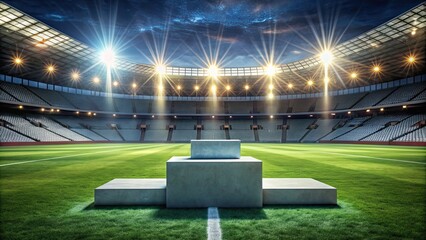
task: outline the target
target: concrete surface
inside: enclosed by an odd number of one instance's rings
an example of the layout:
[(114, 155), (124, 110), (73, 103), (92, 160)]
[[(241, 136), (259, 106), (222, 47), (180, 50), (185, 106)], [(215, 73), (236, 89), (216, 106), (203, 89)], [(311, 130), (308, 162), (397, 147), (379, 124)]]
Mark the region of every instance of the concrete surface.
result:
[(95, 205), (165, 205), (166, 191), (166, 179), (115, 179), (95, 189)]
[(213, 207), (261, 207), (263, 203), (262, 200), (262, 162), (252, 157), (242, 157), (239, 159), (202, 159), (198, 160), (187, 157), (172, 157), (167, 163), (167, 179), (166, 204), (168, 208), (190, 208)]
[(241, 140), (191, 140), (191, 159), (236, 159), (240, 158), (241, 144)]
[(311, 178), (263, 178), (263, 204), (266, 205), (298, 204), (308, 205), (323, 204), (337, 204), (337, 189), (333, 187), (318, 181)]

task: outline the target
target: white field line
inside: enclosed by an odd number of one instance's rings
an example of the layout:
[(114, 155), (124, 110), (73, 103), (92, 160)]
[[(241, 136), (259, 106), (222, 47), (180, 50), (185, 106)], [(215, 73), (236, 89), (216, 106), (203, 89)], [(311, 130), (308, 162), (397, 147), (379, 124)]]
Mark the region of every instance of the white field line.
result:
[(222, 234), (220, 226), (220, 219), (217, 207), (209, 207), (208, 210), (208, 224), (207, 228), (208, 240), (221, 240), (222, 238)]
[(10, 163), (0, 165), (0, 167), (10, 166), (13, 165), (17, 165), (21, 164), (37, 162), (44, 161), (59, 159), (67, 158), (71, 157), (82, 156), (86, 155), (103, 153), (112, 152), (122, 150), (142, 149), (148, 148), (150, 147), (144, 146), (137, 146), (139, 147), (123, 148), (108, 150), (93, 152), (76, 154), (72, 155), (61, 156), (48, 158), (40, 159), (25, 161)]
[[(324, 151), (318, 150), (320, 151), (306, 151), (306, 153), (321, 153), (338, 155), (355, 157), (366, 158), (379, 160), (390, 161), (408, 163), (415, 164), (426, 165), (426, 163), (424, 162), (420, 162), (397, 159), (385, 158), (376, 157), (361, 155), (349, 154), (332, 152)], [(252, 149), (266, 152), (270, 152), (270, 150), (258, 148), (256, 147), (246, 147), (248, 148), (252, 148)], [(276, 150), (285, 151), (285, 149), (275, 148), (273, 149)]]

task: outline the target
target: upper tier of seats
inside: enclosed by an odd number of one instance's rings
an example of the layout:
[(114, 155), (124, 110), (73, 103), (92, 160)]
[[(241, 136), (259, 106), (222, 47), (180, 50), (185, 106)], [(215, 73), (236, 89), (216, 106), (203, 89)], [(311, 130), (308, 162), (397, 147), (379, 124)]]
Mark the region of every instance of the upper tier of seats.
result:
[(422, 75), (415, 78), (422, 82), (368, 92), (364, 92), (333, 96), (329, 96), (325, 102), (323, 97), (314, 97), (290, 99), (284, 100), (282, 99), (270, 101), (250, 100), (245, 101), (241, 100), (236, 101), (229, 99), (225, 101), (183, 100), (180, 99), (163, 101), (133, 98), (123, 98), (117, 97), (111, 98), (99, 96), (93, 96), (42, 89), (0, 81), (0, 102), (13, 102), (36, 105), (41, 107), (58, 108), (79, 111), (89, 111), (124, 114), (166, 114), (187, 115), (206, 114), (210, 115), (219, 114), (245, 115), (254, 114), (272, 114), (281, 113), (285, 114), (298, 113), (308, 113), (328, 111), (358, 109), (406, 103), (412, 101), (426, 101), (426, 81), (422, 80), (426, 75)]

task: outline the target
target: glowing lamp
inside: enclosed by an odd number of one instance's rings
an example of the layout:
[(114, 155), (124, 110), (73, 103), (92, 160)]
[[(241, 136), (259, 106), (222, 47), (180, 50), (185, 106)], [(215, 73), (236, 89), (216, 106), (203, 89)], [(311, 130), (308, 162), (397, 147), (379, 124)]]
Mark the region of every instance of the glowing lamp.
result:
[(80, 78), (80, 74), (76, 71), (75, 71), (71, 73), (71, 76), (72, 80), (78, 80)]
[(157, 65), (155, 69), (157, 74), (162, 75), (164, 75), (166, 72), (166, 66), (165, 66), (161, 64)]
[(113, 66), (115, 63), (115, 54), (112, 48), (107, 48), (101, 52), (100, 57), (101, 62), (102, 62), (109, 67)]
[(13, 61), (15, 65), (20, 65), (24, 62), (23, 61), (21, 58), (17, 57), (16, 58), (15, 57)]
[(333, 55), (331, 51), (327, 50), (323, 51), (320, 55), (320, 58), (323, 63), (327, 65), (331, 63), (333, 59)]
[(272, 65), (269, 65), (265, 67), (265, 73), (269, 76), (274, 76), (276, 73), (276, 67)]
[(208, 75), (211, 77), (217, 77), (218, 73), (218, 69), (217, 66), (213, 65), (211, 65), (208, 69)]

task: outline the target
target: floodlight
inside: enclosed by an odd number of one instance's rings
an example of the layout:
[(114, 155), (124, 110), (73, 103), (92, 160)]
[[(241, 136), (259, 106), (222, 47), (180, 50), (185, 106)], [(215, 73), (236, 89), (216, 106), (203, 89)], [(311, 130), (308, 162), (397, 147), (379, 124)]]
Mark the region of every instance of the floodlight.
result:
[(271, 99), (275, 98), (274, 97), (273, 93), (272, 92), (268, 94), (268, 98)]
[(231, 89), (230, 85), (227, 85), (226, 88), (227, 91), (231, 90)]
[(358, 76), (359, 75), (355, 72), (352, 72), (350, 76), (352, 79), (356, 79)]
[(403, 105), (403, 107), (401, 108), (406, 109), (407, 107), (407, 105)]
[(156, 65), (155, 69), (157, 74), (162, 75), (164, 75), (166, 72), (166, 66), (162, 65), (163, 64), (160, 64)]
[(136, 83), (132, 83), (132, 87), (134, 90), (137, 86), (137, 84)]
[(293, 84), (289, 83), (291, 84), (288, 84), (288, 88), (291, 89), (293, 88)]
[(273, 90), (274, 88), (273, 84), (270, 84), (269, 86), (269, 90)]
[(310, 80), (306, 83), (310, 86), (314, 85), (313, 84), (313, 81), (311, 80)]
[(264, 68), (265, 72), (268, 76), (274, 76), (276, 72), (276, 67), (272, 65), (269, 65)]
[(410, 64), (412, 64), (416, 62), (416, 60), (415, 56), (411, 55), (407, 58), (407, 62)]
[(331, 51), (327, 50), (326, 50), (321, 53), (320, 58), (323, 63), (327, 65), (331, 63), (333, 59), (333, 55)]
[(114, 87), (117, 87), (119, 85), (118, 81), (114, 81), (113, 84)]
[(215, 117), (216, 116), (212, 116), (213, 120)]
[(197, 92), (199, 90), (199, 86), (197, 85), (195, 85), (194, 88)]
[(99, 83), (100, 81), (99, 77), (94, 77), (93, 80), (94, 83)]
[(273, 118), (275, 117), (272, 115), (270, 115), (271, 120)]
[(115, 62), (115, 53), (112, 48), (108, 48), (104, 50), (103, 50), (100, 55), (100, 59), (103, 63), (109, 67), (110, 67), (114, 66)]
[(377, 73), (381, 71), (381, 70), (380, 66), (377, 65), (373, 67), (373, 71)]
[(384, 108), (380, 108), (380, 111), (383, 112), (384, 110)]
[(116, 114), (113, 114), (113, 117), (116, 117)]
[(41, 111), (44, 112), (45, 110), (45, 108), (41, 108)]
[(246, 85), (244, 86), (245, 90), (249, 90), (249, 85)]
[(211, 65), (210, 67), (209, 65), (208, 74), (210, 77), (217, 77), (218, 73), (218, 67), (214, 65)]
[(134, 118), (138, 117), (136, 116), (138, 115), (133, 115)]
[(50, 74), (51, 74), (55, 72), (55, 70), (56, 70), (54, 65), (53, 64), (49, 64), (48, 66), (47, 64), (46, 71)]
[(22, 58), (18, 57), (15, 57), (13, 61), (14, 64), (17, 65), (21, 65), (23, 62)]
[(78, 71), (73, 71), (71, 74), (72, 81), (73, 80), (78, 80), (80, 77), (80, 75)]
[(183, 89), (182, 88), (181, 85), (178, 85), (177, 88), (179, 90)]

